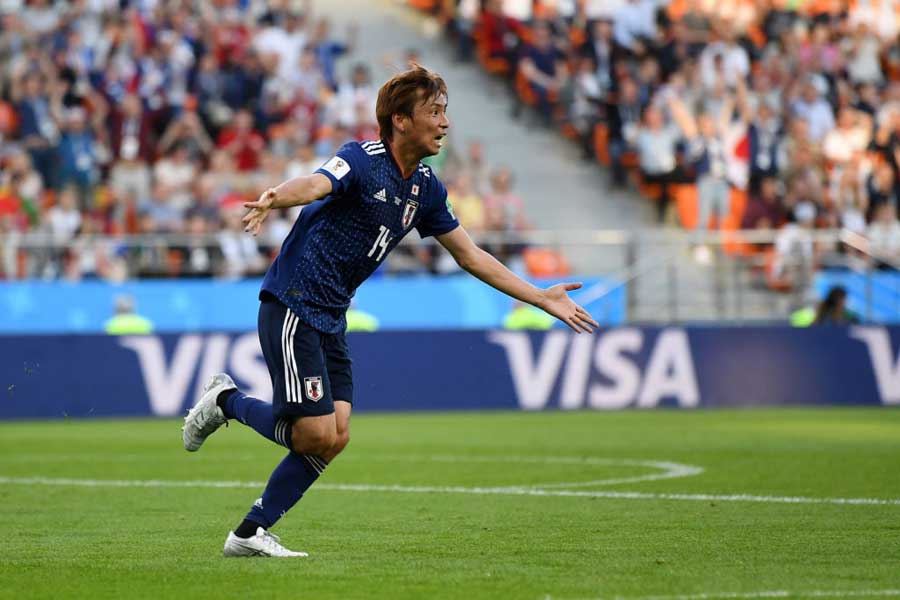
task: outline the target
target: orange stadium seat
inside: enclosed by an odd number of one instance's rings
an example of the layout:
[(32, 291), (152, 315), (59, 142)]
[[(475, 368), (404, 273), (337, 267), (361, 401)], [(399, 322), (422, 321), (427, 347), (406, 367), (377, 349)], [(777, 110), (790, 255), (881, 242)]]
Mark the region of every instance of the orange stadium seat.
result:
[(571, 275), (571, 268), (565, 256), (556, 251), (545, 248), (528, 248), (523, 253), (523, 257), (526, 269), (530, 276), (535, 277), (556, 277)]
[(593, 141), (595, 156), (599, 163), (606, 166), (610, 166), (611, 162), (609, 151), (609, 133), (608, 126), (604, 123), (599, 123), (594, 127), (593, 137)]
[(414, 8), (422, 11), (433, 12), (437, 7), (439, 3), (439, 0), (408, 0), (409, 5)]
[(675, 203), (677, 212), (681, 226), (686, 229), (692, 230), (696, 228), (698, 224), (698, 209), (697, 188), (695, 184), (679, 184), (671, 186), (672, 199)]

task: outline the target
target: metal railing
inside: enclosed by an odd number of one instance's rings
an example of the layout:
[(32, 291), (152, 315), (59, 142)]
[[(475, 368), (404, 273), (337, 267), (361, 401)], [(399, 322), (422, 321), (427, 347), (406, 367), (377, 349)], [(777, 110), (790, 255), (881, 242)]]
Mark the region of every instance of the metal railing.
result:
[[(673, 229), (621, 230), (563, 230), (473, 234), (479, 244), (502, 255), (509, 265), (524, 271), (523, 248), (546, 248), (565, 256), (574, 274), (602, 276), (603, 282), (580, 292), (577, 299), (584, 304), (598, 303), (612, 292), (625, 288), (630, 321), (710, 321), (781, 320), (794, 308), (809, 301), (809, 292), (817, 268), (836, 267), (867, 275), (866, 316), (870, 315), (879, 282), (871, 274), (881, 267), (900, 268), (898, 257), (878, 255), (865, 237), (846, 230), (813, 230), (797, 229), (693, 232)], [(0, 234), (0, 274), (7, 279), (96, 277), (114, 280), (141, 277), (237, 277), (262, 275), (279, 244), (250, 237), (236, 230), (203, 235), (163, 234), (128, 236), (82, 235), (68, 241), (46, 233)], [(411, 235), (403, 245), (415, 259), (403, 268), (392, 269), (393, 254), (388, 260), (388, 271), (448, 272), (454, 269), (418, 261), (423, 255), (436, 262), (441, 253), (432, 240), (414, 241)]]

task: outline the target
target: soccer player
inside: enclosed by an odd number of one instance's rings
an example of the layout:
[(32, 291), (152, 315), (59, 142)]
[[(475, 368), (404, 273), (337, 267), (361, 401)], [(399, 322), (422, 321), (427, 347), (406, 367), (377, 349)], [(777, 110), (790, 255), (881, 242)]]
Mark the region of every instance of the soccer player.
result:
[(348, 443), (353, 392), (351, 361), (345, 338), (345, 315), (355, 290), (378, 266), (407, 233), (415, 228), (421, 237), (435, 236), (463, 269), (511, 297), (544, 310), (578, 332), (591, 332), (598, 324), (566, 294), (582, 285), (570, 282), (541, 290), (520, 279), (484, 250), (476, 246), (454, 217), (443, 185), (421, 159), (439, 152), (448, 129), (446, 84), (440, 76), (418, 65), (390, 79), (379, 91), (376, 108), (381, 140), (349, 143), (312, 175), (294, 178), (264, 192), (258, 200), (246, 203), (245, 230), (256, 235), (270, 210), (306, 204), (262, 283), (258, 324), (259, 339), (272, 381), (274, 395), (272, 404), (242, 394), (227, 373), (213, 376), (203, 390), (202, 397), (184, 420), (183, 441), (187, 451), (197, 451), (208, 436), (233, 418), (290, 451), (272, 473), (263, 492), (236, 529), (227, 536), (224, 556), (307, 556), (284, 548), (269, 530), (296, 503)]

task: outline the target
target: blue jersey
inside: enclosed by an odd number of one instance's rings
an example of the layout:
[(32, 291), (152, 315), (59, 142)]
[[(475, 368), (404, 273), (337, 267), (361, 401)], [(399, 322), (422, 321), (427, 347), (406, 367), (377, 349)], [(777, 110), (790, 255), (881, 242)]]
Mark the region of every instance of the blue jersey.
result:
[(331, 194), (304, 207), (265, 277), (261, 291), (271, 293), (309, 325), (324, 333), (339, 333), (346, 328), (345, 314), (357, 287), (374, 272), (390, 252), (413, 227), (423, 237), (445, 234), (459, 226), (447, 200), (447, 192), (428, 166), (420, 163), (412, 175), (405, 180), (384, 141), (369, 141), (362, 143), (352, 142), (343, 146), (334, 157), (315, 172), (328, 176), (334, 186)]

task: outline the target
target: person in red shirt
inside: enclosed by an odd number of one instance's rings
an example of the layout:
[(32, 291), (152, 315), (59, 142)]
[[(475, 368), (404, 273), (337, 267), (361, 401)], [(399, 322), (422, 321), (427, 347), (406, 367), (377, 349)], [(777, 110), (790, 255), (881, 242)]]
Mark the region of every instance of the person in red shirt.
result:
[(262, 135), (253, 128), (253, 116), (248, 110), (242, 109), (236, 114), (232, 125), (223, 129), (218, 137), (217, 146), (231, 155), (240, 171), (248, 171), (255, 170), (258, 166), (258, 155), (267, 145)]

